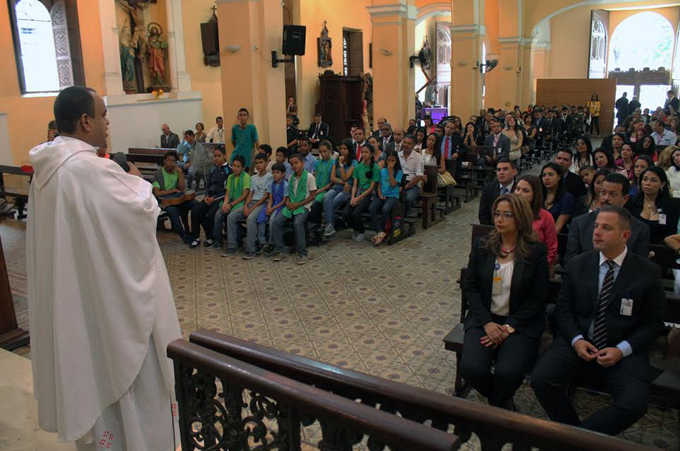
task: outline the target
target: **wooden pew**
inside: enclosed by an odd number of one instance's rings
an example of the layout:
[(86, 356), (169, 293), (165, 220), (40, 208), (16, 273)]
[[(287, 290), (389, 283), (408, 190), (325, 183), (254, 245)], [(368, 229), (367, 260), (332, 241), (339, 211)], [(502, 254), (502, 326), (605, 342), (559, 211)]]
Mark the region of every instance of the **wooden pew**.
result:
[(32, 178), (32, 172), (26, 172), (22, 167), (8, 166), (4, 166), (0, 165), (0, 197), (7, 199), (8, 196), (15, 199), (14, 203), (16, 212), (15, 215), (15, 219), (22, 219), (26, 218), (26, 214), (24, 212), (25, 207), (28, 200), (28, 192), (19, 192), (21, 191), (7, 186), (3, 175), (10, 175), (28, 177), (29, 183)]
[(438, 196), (437, 191), (438, 171), (438, 167), (433, 165), (427, 165), (424, 172), (427, 178), (424, 184), (420, 195), (420, 199), (422, 203), (422, 225), (425, 230), (439, 223), (445, 219), (445, 213), (443, 209), (437, 208), (437, 204)]
[(479, 154), (473, 151), (469, 151), (465, 155), (461, 163), (461, 168), (458, 175), (457, 181), (458, 183), (456, 187), (464, 189), (464, 195), (463, 199), (466, 203), (478, 197), (479, 193), (484, 186), (475, 180), (475, 166), (479, 158)]
[[(303, 384), (313, 386), (325, 393), (329, 392), (353, 402), (360, 400), (361, 403), (402, 417), (408, 421), (429, 424), (436, 429), (449, 430), (451, 425), (463, 442), (469, 440), (471, 431), (475, 433), (485, 442), (485, 437), (491, 435), (501, 442), (512, 443), (516, 446), (535, 447), (542, 449), (581, 450), (603, 449), (610, 450), (622, 450), (645, 449), (643, 446), (568, 426), (543, 420), (454, 397), (445, 396), (440, 393), (334, 366), (214, 332), (199, 330), (191, 333), (190, 342), (229, 357)], [(419, 449), (400, 444), (399, 449)], [(370, 441), (368, 449), (383, 449), (371, 447)]]
[(167, 354), (175, 363), (175, 388), (179, 411), (179, 422), (182, 450), (187, 451), (198, 449), (227, 449), (231, 450), (270, 449), (301, 450), (301, 429), (319, 420), (322, 436), (318, 448), (326, 450), (348, 450), (368, 436), (369, 449), (403, 449), (425, 451), (449, 451), (460, 449), (460, 439), (456, 436), (391, 414), (299, 382), (284, 376), (182, 340), (176, 340), (168, 346)]

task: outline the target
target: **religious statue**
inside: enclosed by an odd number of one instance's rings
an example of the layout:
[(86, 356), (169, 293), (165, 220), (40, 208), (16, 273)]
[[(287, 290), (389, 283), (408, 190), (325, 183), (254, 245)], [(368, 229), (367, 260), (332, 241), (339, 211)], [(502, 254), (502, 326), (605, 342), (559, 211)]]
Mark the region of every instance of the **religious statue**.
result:
[(318, 66), (323, 68), (331, 67), (333, 63), (332, 56), (332, 42), (328, 35), (327, 23), (328, 22), (324, 21), (324, 26), (321, 33), (321, 37), (317, 38), (318, 52)]
[(131, 42), (131, 31), (127, 19), (121, 31), (120, 38), (120, 54), (123, 86), (126, 93), (132, 93), (136, 92), (135, 85), (135, 71), (134, 62), (135, 54)]
[(149, 7), (149, 1), (135, 0), (116, 0), (116, 2), (125, 12), (129, 13), (134, 24), (134, 30), (132, 34), (131, 47), (137, 50), (137, 56), (141, 61), (145, 60), (148, 49), (148, 40), (147, 29), (145, 25), (144, 11)]
[(148, 25), (149, 37), (148, 47), (149, 49), (149, 66), (151, 81), (151, 85), (154, 87), (161, 87), (166, 86), (165, 81), (165, 66), (164, 61), (165, 51), (168, 47), (168, 42), (162, 39), (161, 40), (162, 28), (159, 24), (153, 22)]

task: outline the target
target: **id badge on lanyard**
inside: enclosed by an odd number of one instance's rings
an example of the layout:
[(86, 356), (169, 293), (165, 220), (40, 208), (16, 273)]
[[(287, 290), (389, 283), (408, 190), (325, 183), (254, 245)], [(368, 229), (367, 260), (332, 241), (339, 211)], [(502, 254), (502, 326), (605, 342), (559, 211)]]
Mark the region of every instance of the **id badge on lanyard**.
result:
[(502, 289), (502, 277), (499, 275), (498, 270), (500, 269), (500, 265), (497, 261), (494, 268), (494, 272), (492, 286), (492, 295), (501, 295)]

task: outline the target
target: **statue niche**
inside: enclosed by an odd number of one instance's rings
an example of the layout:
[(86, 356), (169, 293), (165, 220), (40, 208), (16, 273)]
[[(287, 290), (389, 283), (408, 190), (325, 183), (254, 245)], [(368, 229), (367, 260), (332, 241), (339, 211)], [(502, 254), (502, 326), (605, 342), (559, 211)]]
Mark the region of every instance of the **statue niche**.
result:
[(166, 92), (170, 90), (166, 70), (167, 66), (166, 55), (168, 48), (168, 43), (163, 37), (163, 29), (160, 24), (153, 22), (147, 24), (146, 13), (152, 3), (156, 3), (156, 0), (115, 0), (117, 5), (129, 15), (121, 29), (119, 40), (123, 87), (127, 94), (150, 92), (161, 89)]

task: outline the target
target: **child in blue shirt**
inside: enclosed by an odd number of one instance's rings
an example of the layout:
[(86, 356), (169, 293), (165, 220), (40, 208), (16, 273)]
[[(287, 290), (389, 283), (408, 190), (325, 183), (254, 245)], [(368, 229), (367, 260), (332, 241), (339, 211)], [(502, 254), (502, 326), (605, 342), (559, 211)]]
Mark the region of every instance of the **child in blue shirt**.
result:
[(392, 209), (397, 205), (399, 198), (400, 185), (403, 177), (403, 172), (401, 166), (399, 157), (397, 151), (390, 151), (386, 153), (386, 166), (380, 170), (380, 182), (378, 186), (378, 193), (373, 200), (369, 208), (370, 213), (373, 225), (377, 233), (372, 240), (375, 246), (379, 246), (388, 235), (384, 230), (386, 226), (387, 220), (390, 216)]
[(281, 163), (276, 162), (272, 167), (272, 172), (273, 180), (267, 189), (269, 196), (267, 207), (261, 210), (258, 220), (258, 236), (264, 236), (266, 225), (269, 224), (269, 238), (266, 245), (259, 251), (267, 255), (271, 255), (275, 249), (273, 242), (272, 227), (274, 219), (280, 212), (286, 204), (288, 200), (288, 183), (285, 178), (286, 167)]

